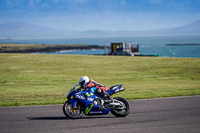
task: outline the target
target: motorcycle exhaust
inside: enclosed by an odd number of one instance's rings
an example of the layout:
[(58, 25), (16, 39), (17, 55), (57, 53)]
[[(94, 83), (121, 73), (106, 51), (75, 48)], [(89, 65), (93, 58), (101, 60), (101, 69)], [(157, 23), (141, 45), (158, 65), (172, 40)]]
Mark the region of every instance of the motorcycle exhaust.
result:
[(109, 106), (119, 106), (121, 104), (119, 103), (110, 103)]

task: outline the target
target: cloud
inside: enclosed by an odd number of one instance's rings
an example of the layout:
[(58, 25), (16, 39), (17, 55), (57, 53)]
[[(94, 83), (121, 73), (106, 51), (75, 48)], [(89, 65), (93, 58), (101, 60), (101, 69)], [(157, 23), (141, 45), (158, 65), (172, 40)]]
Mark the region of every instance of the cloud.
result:
[(163, 1), (161, 0), (149, 0), (149, 2), (147, 3), (152, 4), (156, 4), (154, 5), (162, 4)]
[(125, 4), (126, 6), (126, 0), (121, 0), (120, 5), (124, 6)]
[(178, 26), (178, 24), (182, 25), (185, 23), (189, 23), (195, 21), (199, 18), (200, 10), (198, 6), (199, 1), (179, 0), (8, 0), (2, 1), (0, 0), (0, 14), (1, 22), (9, 22), (14, 20), (23, 21), (40, 25), (47, 26), (55, 28), (63, 29), (86, 30), (94, 29), (111, 30), (141, 30), (165, 27), (163, 28)]
[(53, 3), (59, 3), (61, 1), (57, 0), (53, 0)]
[(6, 3), (8, 6), (13, 4), (14, 3), (9, 0), (6, 0)]
[(84, 3), (88, 1), (89, 0), (67, 0), (68, 2), (77, 3)]

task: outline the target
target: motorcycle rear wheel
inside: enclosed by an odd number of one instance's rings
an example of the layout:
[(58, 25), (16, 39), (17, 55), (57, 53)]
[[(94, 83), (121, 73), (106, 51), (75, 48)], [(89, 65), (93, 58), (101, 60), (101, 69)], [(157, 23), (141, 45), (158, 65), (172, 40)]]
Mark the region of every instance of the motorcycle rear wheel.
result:
[(83, 115), (83, 110), (82, 112), (81, 107), (78, 103), (76, 106), (76, 109), (74, 109), (73, 110), (72, 105), (69, 101), (65, 101), (67, 102), (63, 105), (63, 111), (64, 113), (68, 118), (75, 119), (81, 118)]
[(123, 98), (119, 97), (116, 97), (112, 99), (115, 99), (123, 103), (124, 105), (124, 109), (115, 109), (111, 110), (111, 113), (117, 117), (124, 117), (128, 115), (130, 111), (130, 106), (127, 100)]

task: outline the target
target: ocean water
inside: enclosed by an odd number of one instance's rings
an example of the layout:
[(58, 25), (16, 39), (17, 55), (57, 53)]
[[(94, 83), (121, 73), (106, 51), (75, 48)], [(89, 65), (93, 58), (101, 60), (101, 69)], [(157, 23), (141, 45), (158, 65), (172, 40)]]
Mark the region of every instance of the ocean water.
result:
[[(57, 39), (27, 39), (19, 40), (21, 39), (11, 40), (0, 40), (0, 43), (15, 43), (36, 44), (86, 44), (104, 46), (104, 44), (108, 44), (108, 45), (112, 42), (122, 42), (139, 43), (140, 45), (139, 50), (141, 55), (142, 54), (157, 54), (161, 57), (190, 57), (199, 58), (200, 56), (200, 45), (195, 45), (187, 46), (189, 45), (181, 46), (166, 46), (166, 44), (184, 44), (191, 43), (200, 44), (200, 36), (165, 36), (163, 37), (128, 37), (98, 38), (77, 38)], [(103, 50), (99, 50), (93, 49), (91, 50), (71, 50), (58, 52), (48, 53), (43, 53), (46, 54), (73, 54), (88, 55), (99, 54), (103, 54), (106, 52)]]

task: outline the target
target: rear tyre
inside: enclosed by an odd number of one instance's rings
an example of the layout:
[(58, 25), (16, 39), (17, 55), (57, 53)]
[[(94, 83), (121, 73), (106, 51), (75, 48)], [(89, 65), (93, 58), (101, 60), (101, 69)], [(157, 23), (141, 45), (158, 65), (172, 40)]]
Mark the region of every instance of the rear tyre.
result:
[(112, 99), (115, 99), (121, 102), (123, 107), (118, 109), (118, 108), (111, 110), (111, 113), (117, 117), (124, 117), (128, 115), (130, 111), (130, 106), (128, 102), (128, 101), (123, 98), (119, 97), (116, 97)]
[(63, 105), (63, 112), (68, 118), (75, 119), (81, 118), (83, 115), (83, 111), (81, 110), (81, 106), (77, 103), (76, 107), (77, 108), (73, 109), (72, 105), (69, 101), (65, 101), (67, 102)]

